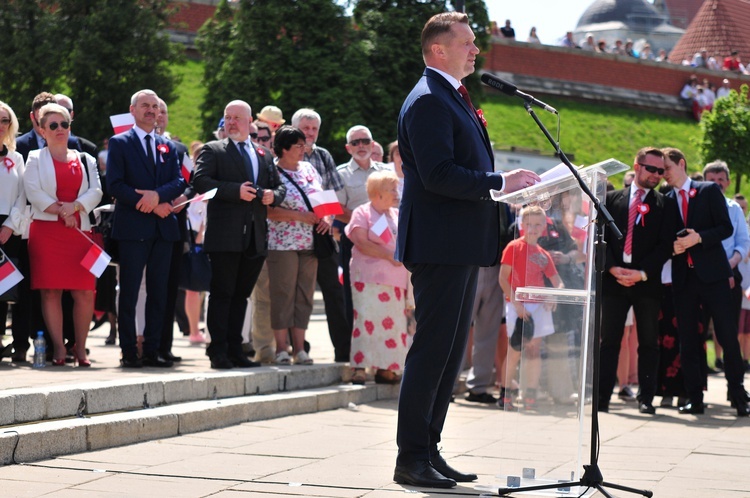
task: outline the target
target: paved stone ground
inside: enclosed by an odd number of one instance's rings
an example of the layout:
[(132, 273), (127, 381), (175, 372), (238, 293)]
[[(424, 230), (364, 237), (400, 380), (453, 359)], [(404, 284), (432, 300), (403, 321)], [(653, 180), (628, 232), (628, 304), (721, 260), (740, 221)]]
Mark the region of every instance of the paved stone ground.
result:
[[(556, 420), (549, 415), (539, 414), (533, 422), (546, 429), (525, 442), (507, 443), (516, 415), (466, 402), (459, 397), (449, 413), (442, 444), (446, 458), (458, 468), (479, 473), (479, 488), (467, 484), (448, 491), (409, 489), (391, 482), (395, 455), (396, 401), (383, 401), (337, 410), (248, 423), (220, 429), (25, 464), (0, 467), (0, 496), (31, 496), (212, 496), (241, 497), (294, 496), (386, 498), (411, 494), (419, 496), (485, 495), (505, 483), (499, 476), (505, 466), (517, 463), (526, 446), (551, 449)], [(600, 416), (601, 436), (600, 466), (606, 481), (654, 491), (656, 497), (750, 497), (750, 420), (735, 418), (725, 399), (724, 379), (716, 375), (709, 378), (708, 409), (704, 416), (680, 416), (675, 409), (658, 409), (656, 417), (638, 414), (635, 404), (613, 400), (610, 412)], [(11, 365), (5, 359), (0, 366), (1, 387), (30, 387), (154, 375), (155, 369), (124, 372), (116, 366), (120, 348), (102, 346), (108, 332), (105, 326), (90, 336), (94, 369), (50, 368), (39, 371)], [(181, 366), (163, 375), (199, 374), (211, 371), (201, 348), (191, 347), (181, 336), (176, 339), (175, 353), (186, 357)], [(311, 323), (309, 334), (316, 363), (333, 362), (325, 321), (319, 317)], [(609, 490), (613, 496), (636, 496), (619, 491)], [(585, 450), (582, 463), (589, 461)]]

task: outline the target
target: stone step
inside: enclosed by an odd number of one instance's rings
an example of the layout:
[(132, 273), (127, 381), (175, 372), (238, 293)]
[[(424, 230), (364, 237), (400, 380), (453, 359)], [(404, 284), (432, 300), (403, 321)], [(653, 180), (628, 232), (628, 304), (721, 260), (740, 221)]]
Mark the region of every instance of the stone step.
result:
[[(399, 386), (369, 384), (364, 386), (338, 385), (264, 394), (254, 392), (221, 398), (221, 394), (249, 385), (260, 386), (242, 375), (220, 376), (226, 383), (195, 379), (201, 393), (211, 392), (210, 385), (216, 386), (217, 399), (205, 399), (136, 410), (59, 419), (6, 427), (0, 430), (0, 465), (29, 462), (69, 454), (103, 449), (219, 428), (242, 423), (348, 407), (355, 410), (357, 404), (398, 397)], [(287, 375), (291, 383), (305, 384), (301, 377), (314, 376), (310, 370), (305, 372), (300, 369), (300, 375)], [(120, 389), (130, 399), (134, 399), (136, 388)], [(82, 390), (84, 398), (94, 391)], [(111, 402), (99, 406), (112, 406), (119, 403)], [(183, 390), (184, 396), (191, 396), (188, 390)], [(142, 392), (147, 392), (143, 383)]]

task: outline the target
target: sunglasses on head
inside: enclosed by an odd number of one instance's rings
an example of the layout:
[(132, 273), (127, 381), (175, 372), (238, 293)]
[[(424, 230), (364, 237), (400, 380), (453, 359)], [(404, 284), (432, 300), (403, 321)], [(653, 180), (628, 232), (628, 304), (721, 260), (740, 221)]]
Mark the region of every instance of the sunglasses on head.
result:
[(356, 139), (351, 141), (350, 144), (351, 146), (368, 145), (372, 142), (372, 140), (368, 138), (363, 138), (361, 139)]
[(66, 130), (70, 127), (70, 123), (66, 121), (62, 121), (60, 122), (51, 122), (48, 126), (49, 130), (54, 131), (59, 127), (57, 126), (59, 126)]
[(662, 176), (665, 172), (665, 168), (659, 168), (651, 165), (647, 165), (639, 163), (638, 163), (640, 166), (644, 168), (647, 172), (652, 173), (657, 173)]

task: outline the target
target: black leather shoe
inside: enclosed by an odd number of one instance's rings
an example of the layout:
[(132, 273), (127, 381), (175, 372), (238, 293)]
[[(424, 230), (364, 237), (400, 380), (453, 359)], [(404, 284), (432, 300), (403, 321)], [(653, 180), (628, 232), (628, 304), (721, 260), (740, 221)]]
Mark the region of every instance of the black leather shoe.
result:
[(141, 360), (136, 356), (124, 356), (120, 361), (122, 368), (142, 368), (143, 364)]
[(397, 465), (394, 472), (394, 480), (396, 483), (422, 487), (437, 488), (452, 488), (456, 486), (456, 481), (446, 477), (441, 474), (431, 466), (429, 461), (423, 460), (419, 460), (409, 464), (401, 465)]
[(229, 359), (228, 357), (221, 355), (223, 356), (216, 356), (212, 357), (210, 361), (210, 365), (212, 369), (232, 369), (235, 365)]
[(144, 367), (168, 368), (173, 366), (173, 362), (169, 360), (166, 360), (157, 355), (153, 355), (149, 356), (146, 356), (141, 360)]
[(640, 403), (639, 404), (639, 412), (642, 414), (648, 414), (652, 415), (656, 412), (655, 408), (651, 402), (642, 402)]
[(249, 360), (247, 357), (233, 357), (229, 359), (233, 366), (239, 368), (247, 368), (260, 367), (262, 363)]
[(680, 414), (704, 414), (705, 406), (703, 402), (689, 402), (683, 406), (680, 406), (678, 410)]
[(727, 394), (730, 399), (732, 408), (735, 408), (738, 417), (745, 417), (750, 416), (750, 406), (748, 406), (748, 393), (742, 388), (729, 393)]
[(487, 392), (477, 394), (470, 392), (465, 397), (466, 401), (479, 403), (490, 404), (494, 404), (498, 401), (494, 396)]
[(182, 361), (182, 357), (176, 356), (174, 355), (170, 352), (160, 354), (161, 358), (167, 361), (177, 362), (181, 362)]
[(470, 482), (476, 480), (478, 476), (472, 473), (462, 473), (450, 467), (443, 457), (438, 452), (438, 454), (431, 456), (430, 460), (431, 466), (442, 475), (457, 482)]

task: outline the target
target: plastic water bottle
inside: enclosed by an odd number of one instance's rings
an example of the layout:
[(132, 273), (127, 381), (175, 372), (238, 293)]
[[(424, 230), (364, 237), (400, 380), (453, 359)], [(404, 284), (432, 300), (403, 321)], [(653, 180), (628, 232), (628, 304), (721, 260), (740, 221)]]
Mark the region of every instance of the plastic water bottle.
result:
[(34, 347), (33, 364), (33, 368), (42, 368), (46, 367), (46, 342), (42, 331), (38, 331), (36, 337), (33, 342)]

